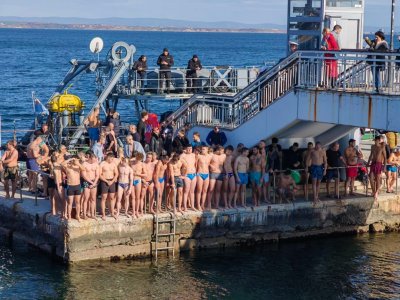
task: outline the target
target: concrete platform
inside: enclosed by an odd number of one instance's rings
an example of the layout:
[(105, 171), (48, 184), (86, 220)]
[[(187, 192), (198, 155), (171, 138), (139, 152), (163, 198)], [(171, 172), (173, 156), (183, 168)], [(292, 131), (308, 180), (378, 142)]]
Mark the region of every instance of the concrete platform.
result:
[[(177, 215), (175, 247), (178, 251), (203, 248), (230, 247), (242, 245), (250, 245), (272, 241), (338, 233), (357, 233), (373, 231), (398, 230), (400, 224), (400, 197), (395, 194), (383, 194), (375, 205), (372, 197), (358, 196), (352, 199), (336, 200), (325, 200), (315, 207), (309, 202), (299, 200), (290, 204), (277, 204), (225, 210), (213, 210), (209, 212), (189, 212)], [(152, 254), (153, 215), (146, 215), (139, 219), (133, 219), (122, 216), (117, 221), (110, 217), (105, 220), (85, 220), (80, 223), (75, 220), (67, 222), (49, 214), (49, 200), (39, 199), (37, 207), (32, 196), (24, 192), (23, 201), (6, 199), (0, 194), (0, 235), (6, 235), (10, 241), (22, 241), (34, 246), (68, 263), (93, 259), (127, 258), (146, 257)]]

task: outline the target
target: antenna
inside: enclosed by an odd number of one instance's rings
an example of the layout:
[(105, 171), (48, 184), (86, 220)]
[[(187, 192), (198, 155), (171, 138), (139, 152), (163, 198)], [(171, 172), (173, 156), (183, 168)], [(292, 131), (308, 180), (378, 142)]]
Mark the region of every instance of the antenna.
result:
[(98, 54), (103, 48), (104, 44), (103, 40), (99, 37), (96, 37), (91, 40), (90, 45), (89, 47), (91, 52), (95, 54), (97, 53)]

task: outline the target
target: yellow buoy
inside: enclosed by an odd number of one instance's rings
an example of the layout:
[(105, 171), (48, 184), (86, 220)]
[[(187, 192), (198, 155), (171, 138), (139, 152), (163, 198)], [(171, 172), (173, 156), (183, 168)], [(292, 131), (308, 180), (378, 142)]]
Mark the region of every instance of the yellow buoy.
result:
[(84, 104), (78, 96), (72, 94), (68, 94), (68, 89), (66, 89), (64, 93), (64, 94), (55, 96), (49, 101), (48, 106), (49, 110), (52, 112), (56, 112), (60, 113), (66, 110), (70, 112), (71, 113), (76, 113), (80, 111), (84, 108)]

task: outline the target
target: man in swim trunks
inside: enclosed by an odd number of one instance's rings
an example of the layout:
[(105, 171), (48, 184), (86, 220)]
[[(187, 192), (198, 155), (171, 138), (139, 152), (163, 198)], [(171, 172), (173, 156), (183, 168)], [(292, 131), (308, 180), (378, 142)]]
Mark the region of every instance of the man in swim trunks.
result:
[[(326, 186), (327, 196), (330, 198), (335, 198), (340, 199), (339, 191), (339, 187), (340, 173), (338, 168), (340, 167), (342, 162), (346, 167), (346, 163), (339, 149), (339, 144), (338, 142), (334, 142), (331, 146), (326, 152), (328, 167), (326, 179)], [(335, 182), (335, 191), (333, 196), (330, 195), (330, 182), (333, 178)]]
[(308, 170), (308, 166), (309, 166), (311, 162), (308, 161), (309, 157), (309, 155), (314, 148), (314, 144), (311, 142), (310, 141), (307, 145), (307, 149), (303, 152), (302, 159), (303, 166), (305, 170), (304, 173), (304, 183), (305, 181), (304, 188), (304, 194), (306, 199), (308, 199), (308, 189), (310, 173)]
[(221, 195), (221, 190), (223, 183), (224, 178), (223, 167), (226, 157), (223, 146), (217, 145), (215, 150), (212, 156), (210, 163), (210, 181), (208, 191), (208, 195), (207, 200), (208, 204), (207, 207), (209, 211), (213, 203), (214, 208), (218, 209)]
[(10, 198), (9, 185), (9, 181), (11, 181), (11, 198), (15, 197), (17, 183), (18, 173), (18, 152), (14, 145), (14, 141), (8, 141), (6, 145), (7, 149), (1, 159), (3, 165), (4, 173), (4, 186), (6, 194), (6, 198)]
[(269, 186), (270, 176), (268, 168), (267, 168), (269, 163), (268, 160), (268, 153), (266, 143), (264, 140), (260, 140), (258, 144), (259, 151), (263, 158), (265, 163), (264, 167), (264, 171), (262, 175), (262, 190), (263, 198), (265, 203), (270, 203), (269, 198)]
[(101, 121), (99, 115), (99, 107), (95, 107), (93, 111), (89, 116), (87, 122), (88, 129), (87, 129), (90, 141), (90, 147), (99, 140), (101, 124)]
[[(38, 163), (37, 164), (37, 159), (41, 156), (40, 153), (40, 145), (41, 145), (43, 141), (41, 137), (39, 136), (27, 146), (27, 158), (26, 167), (27, 167), (29, 191), (34, 192), (36, 191), (37, 178), (38, 174), (37, 172), (40, 171), (40, 167)], [(31, 170), (35, 172), (33, 172), (29, 171)]]
[(208, 146), (203, 145), (201, 148), (201, 151), (197, 158), (197, 172), (198, 176), (197, 180), (196, 189), (197, 209), (201, 211), (205, 209), (205, 206), (209, 184), (209, 167), (212, 156), (208, 152)]
[(139, 152), (136, 152), (134, 157), (130, 161), (130, 165), (133, 171), (132, 190), (130, 196), (130, 201), (132, 208), (132, 218), (137, 218), (143, 214), (142, 208), (140, 204), (142, 185), (142, 179), (145, 175), (143, 160), (143, 154)]
[(155, 184), (155, 189), (157, 192), (156, 199), (157, 203), (156, 207), (157, 213), (162, 212), (162, 202), (165, 184), (166, 178), (166, 171), (168, 167), (169, 156), (165, 155), (161, 155), (156, 165), (153, 176), (153, 180)]
[(194, 153), (193, 154), (193, 149), (191, 145), (187, 145), (184, 149), (184, 151), (181, 155), (180, 158), (184, 165), (186, 169), (186, 173), (184, 177), (183, 202), (183, 210), (186, 211), (188, 207), (194, 210), (197, 211), (195, 207), (195, 189), (197, 180), (196, 171), (196, 157)]
[(248, 174), (250, 163), (248, 156), (249, 152), (248, 148), (243, 147), (241, 151), (241, 156), (237, 157), (234, 163), (234, 167), (233, 169), (235, 174), (236, 182), (237, 187), (236, 192), (234, 199), (233, 207), (236, 207), (236, 201), (239, 196), (240, 196), (240, 202), (243, 207), (246, 207), (246, 186), (248, 183)]
[(259, 206), (260, 197), (261, 197), (262, 176), (265, 172), (265, 163), (264, 159), (260, 153), (258, 147), (254, 147), (252, 150), (252, 153), (249, 159), (250, 163), (250, 170), (249, 177), (252, 187), (252, 195), (253, 205), (255, 206)]
[(176, 204), (174, 200), (174, 191), (176, 187), (178, 204), (177, 209), (177, 211), (182, 213), (183, 211), (182, 200), (183, 185), (184, 185), (182, 173), (186, 173), (185, 172), (182, 161), (180, 159), (180, 155), (178, 154), (174, 154), (168, 165), (168, 175), (170, 182), (170, 186), (172, 187), (171, 192), (171, 196), (170, 194), (169, 199), (173, 201), (172, 206), (175, 214)]
[(109, 209), (111, 216), (116, 219), (115, 208), (115, 202), (116, 184), (118, 177), (118, 170), (117, 166), (113, 162), (114, 154), (108, 153), (106, 156), (105, 161), (100, 162), (100, 177), (99, 175), (100, 180), (101, 198), (101, 204), (102, 220), (106, 221), (106, 212), (105, 214), (106, 206), (106, 202), (110, 203)]
[(322, 147), (320, 142), (316, 142), (314, 149), (310, 151), (306, 160), (310, 165), (306, 165), (306, 170), (310, 169), (311, 176), (312, 180), (313, 195), (314, 197), (313, 202), (315, 206), (320, 201), (319, 196), (320, 185), (322, 178), (326, 175), (327, 165), (327, 159), (325, 150)]
[(83, 180), (82, 184), (84, 191), (84, 195), (82, 203), (83, 209), (83, 219), (87, 219), (87, 216), (91, 218), (96, 219), (96, 209), (97, 189), (99, 178), (100, 172), (99, 167), (99, 163), (94, 153), (90, 150), (86, 152), (88, 159), (82, 164), (85, 169), (82, 173)]
[(388, 173), (387, 180), (387, 193), (393, 193), (395, 184), (397, 179), (397, 176), (398, 168), (400, 164), (400, 153), (399, 148), (394, 148), (388, 159), (387, 164), (387, 169)]
[(154, 214), (154, 187), (153, 176), (155, 168), (155, 165), (153, 161), (153, 152), (147, 152), (146, 155), (146, 159), (143, 165), (143, 168), (145, 176), (142, 179), (142, 187), (140, 204), (141, 206), (141, 211), (144, 212), (146, 204), (146, 198), (148, 192), (149, 200), (149, 209), (150, 213)]
[(376, 202), (378, 200), (378, 196), (381, 185), (381, 174), (384, 170), (384, 166), (387, 160), (386, 154), (385, 145), (380, 136), (376, 136), (375, 139), (375, 144), (371, 146), (371, 150), (367, 165), (370, 167), (370, 180), (371, 184), (372, 194)]
[(223, 168), (225, 175), (223, 186), (223, 193), (224, 207), (227, 208), (231, 208), (231, 205), (234, 201), (235, 192), (236, 188), (236, 182), (233, 170), (234, 160), (232, 155), (234, 150), (233, 146), (230, 145), (225, 148), (225, 152), (226, 158), (224, 163)]
[(356, 145), (356, 140), (354, 139), (350, 139), (349, 141), (349, 145), (345, 150), (344, 155), (346, 162), (347, 167), (346, 170), (346, 175), (345, 192), (345, 196), (347, 196), (347, 191), (349, 187), (349, 195), (355, 195), (354, 192), (354, 183), (356, 178), (358, 174), (358, 160), (363, 158), (362, 157), (362, 152), (357, 150), (358, 149), (354, 146)]
[(124, 200), (125, 216), (129, 218), (128, 212), (129, 206), (129, 198), (132, 188), (133, 175), (133, 171), (128, 162), (129, 162), (128, 158), (122, 157), (120, 163), (118, 167), (118, 178), (117, 201), (116, 208), (117, 210), (116, 217), (118, 220), (120, 214), (122, 198)]
[(75, 202), (76, 215), (76, 219), (80, 222), (80, 218), (81, 182), (80, 177), (81, 179), (81, 173), (86, 169), (79, 163), (79, 159), (76, 155), (69, 159), (63, 162), (62, 166), (62, 170), (66, 176), (67, 181), (66, 192), (67, 196), (67, 200), (66, 219), (71, 221), (72, 215), (72, 210), (74, 202)]

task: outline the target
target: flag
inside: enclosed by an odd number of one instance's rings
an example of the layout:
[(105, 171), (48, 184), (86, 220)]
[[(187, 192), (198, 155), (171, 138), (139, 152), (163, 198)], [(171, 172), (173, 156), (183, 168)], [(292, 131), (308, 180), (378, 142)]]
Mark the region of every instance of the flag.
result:
[(37, 97), (36, 98), (33, 92), (32, 94), (33, 103), (34, 109), (34, 113), (37, 115), (48, 115), (49, 113), (48, 109), (45, 107)]

